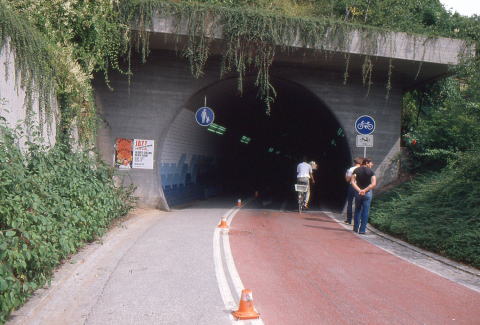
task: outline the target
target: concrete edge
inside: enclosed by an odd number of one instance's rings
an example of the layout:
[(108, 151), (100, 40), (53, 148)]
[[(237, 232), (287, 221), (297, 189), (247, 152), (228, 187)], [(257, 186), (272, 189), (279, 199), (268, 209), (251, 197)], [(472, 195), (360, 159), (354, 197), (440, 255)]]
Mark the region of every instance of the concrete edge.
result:
[(409, 249), (433, 259), (444, 264), (457, 269), (475, 276), (480, 276), (480, 271), (472, 267), (467, 266), (449, 259), (440, 255), (434, 253), (420, 248), (403, 241), (399, 239), (384, 233), (369, 224), (367, 227), (367, 229), (378, 236), (379, 236), (396, 243)]

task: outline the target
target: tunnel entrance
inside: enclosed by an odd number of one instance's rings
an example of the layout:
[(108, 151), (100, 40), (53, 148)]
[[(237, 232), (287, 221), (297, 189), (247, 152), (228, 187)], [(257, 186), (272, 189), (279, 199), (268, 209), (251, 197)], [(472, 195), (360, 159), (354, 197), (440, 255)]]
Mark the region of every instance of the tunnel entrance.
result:
[(219, 138), (215, 151), (215, 163), (206, 164), (196, 172), (198, 184), (209, 184), (221, 187), (223, 193), (253, 194), (256, 189), (264, 196), (269, 196), (275, 200), (295, 200), (293, 185), (296, 179), (296, 166), (304, 156), (318, 163), (318, 169), (314, 173), (317, 181), (312, 190), (311, 206), (339, 209), (344, 205), (346, 194), (346, 184), (344, 180), (344, 172), (351, 162), (350, 152), (343, 129), (329, 109), (318, 97), (299, 84), (284, 79), (274, 79), (272, 83), (277, 93), (277, 97), (272, 105), (270, 116), (266, 114), (265, 105), (257, 96), (257, 90), (253, 77), (245, 79), (243, 95), (238, 94), (236, 78), (223, 80), (203, 89), (190, 98), (186, 108), (194, 112), (205, 103), (215, 111), (215, 123), (205, 130)]

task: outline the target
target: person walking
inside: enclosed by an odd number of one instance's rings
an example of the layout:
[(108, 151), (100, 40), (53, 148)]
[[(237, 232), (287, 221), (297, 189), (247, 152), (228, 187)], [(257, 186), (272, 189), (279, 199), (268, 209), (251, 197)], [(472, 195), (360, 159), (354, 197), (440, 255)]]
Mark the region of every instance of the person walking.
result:
[(353, 172), (356, 168), (360, 167), (363, 160), (363, 158), (361, 157), (356, 157), (353, 162), (355, 164), (347, 170), (345, 175), (345, 179), (348, 184), (347, 195), (347, 217), (345, 221), (346, 224), (351, 224), (352, 220), (353, 212), (353, 201), (355, 194), (355, 190), (351, 184), (351, 180)]
[(307, 158), (305, 157), (304, 156), (302, 162), (297, 165), (297, 184), (302, 184), (307, 185), (307, 190), (305, 200), (305, 208), (308, 208), (308, 204), (310, 197), (310, 181), (314, 184), (312, 165), (307, 162)]
[(355, 191), (355, 209), (353, 231), (361, 234), (365, 234), (369, 216), (369, 211), (372, 199), (372, 189), (376, 187), (376, 176), (372, 169), (374, 163), (368, 158), (364, 158), (360, 167), (356, 168), (352, 174), (351, 184)]

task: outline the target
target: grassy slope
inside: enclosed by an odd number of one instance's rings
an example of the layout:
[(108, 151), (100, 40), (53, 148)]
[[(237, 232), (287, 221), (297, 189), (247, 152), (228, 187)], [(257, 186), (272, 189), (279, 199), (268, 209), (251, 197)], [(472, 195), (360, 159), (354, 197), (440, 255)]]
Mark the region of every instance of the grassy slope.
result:
[(458, 161), (451, 162), (449, 166), (440, 172), (418, 176), (414, 180), (400, 186), (374, 199), (370, 222), (379, 229), (421, 247), (458, 261), (480, 268), (480, 171), (477, 162), (480, 157), (478, 151), (462, 155)]

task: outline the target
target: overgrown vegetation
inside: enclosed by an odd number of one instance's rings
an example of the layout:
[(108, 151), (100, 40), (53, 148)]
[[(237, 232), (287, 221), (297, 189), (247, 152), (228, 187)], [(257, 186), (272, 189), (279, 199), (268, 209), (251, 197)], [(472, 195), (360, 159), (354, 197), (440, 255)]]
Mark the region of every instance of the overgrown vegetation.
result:
[[(443, 9), (438, 0), (424, 0), (406, 3), (395, 0), (378, 1), (374, 0), (339, 1), (323, 0), (282, 0), (278, 1), (256, 0), (189, 0), (179, 1), (157, 0), (103, 0), (97, 1), (63, 0), (2, 0), (17, 12), (22, 14), (44, 34), (48, 36), (56, 57), (60, 56), (63, 68), (57, 79), (58, 94), (63, 95), (62, 108), (64, 112), (63, 129), (65, 134), (73, 125), (79, 127), (82, 139), (92, 142), (91, 134), (95, 131), (95, 115), (90, 80), (95, 71), (104, 71), (108, 83), (108, 69), (122, 70), (119, 62), (124, 59), (130, 60), (133, 43), (142, 52), (144, 60), (148, 54), (148, 34), (146, 30), (152, 25), (153, 16), (166, 17), (176, 17), (177, 29), (188, 32), (188, 43), (181, 51), (188, 62), (195, 77), (201, 77), (211, 51), (210, 44), (214, 33), (221, 31), (225, 44), (222, 54), (221, 74), (234, 73), (238, 75), (238, 88), (241, 93), (243, 80), (246, 73), (255, 73), (259, 97), (265, 102), (268, 113), (275, 96), (275, 90), (270, 82), (269, 70), (278, 51), (287, 51), (286, 44), (296, 44), (307, 47), (317, 47), (323, 55), (337, 51), (344, 52), (350, 46), (353, 30), (361, 34), (361, 47), (366, 54), (362, 71), (362, 78), (367, 89), (372, 83), (371, 77), (374, 63), (370, 56), (374, 55), (390, 30), (403, 31), (417, 37), (414, 33), (459, 37), (478, 41), (479, 24), (475, 24), (473, 19), (450, 14)], [(390, 63), (385, 85), (387, 97), (391, 86), (392, 66)], [(140, 29), (140, 33), (131, 33), (129, 25)], [(345, 64), (345, 78), (348, 78), (348, 55)], [(28, 43), (17, 42), (17, 46)], [(131, 74), (127, 66), (125, 73)]]
[(480, 141), (480, 61), (472, 60), (456, 68), (455, 76), (427, 85), (422, 89), (418, 89), (406, 95), (404, 99), (403, 120), (403, 128), (405, 144), (409, 149), (410, 159), (405, 167), (414, 172), (420, 172), (426, 170), (437, 170), (447, 165), (447, 160), (455, 157), (457, 153), (471, 150), (479, 147)]
[(111, 168), (97, 161), (87, 153), (74, 153), (63, 145), (58, 145), (50, 151), (30, 141), (26, 155), (21, 151), (16, 143), (21, 136), (1, 126), (0, 133), (0, 297), (0, 323), (4, 322), (11, 311), (22, 304), (32, 292), (47, 283), (55, 267), (64, 259), (81, 247), (104, 233), (113, 219), (125, 214), (132, 207), (131, 191), (113, 186)]
[(480, 173), (477, 167), (480, 156), (480, 78), (480, 61), (472, 60), (456, 68), (454, 76), (434, 83), (406, 94), (404, 98), (403, 121), (404, 143), (407, 148), (408, 157), (402, 161), (402, 167), (410, 173), (418, 176), (413, 181), (375, 199), (372, 208), (371, 223), (381, 229), (414, 244), (458, 261), (480, 268)]
[[(359, 46), (365, 54), (361, 77), (368, 91), (372, 83), (373, 58), (381, 44), (388, 42), (389, 32), (393, 30), (407, 32), (420, 43), (435, 42), (431, 38), (420, 36), (415, 33), (461, 37), (473, 40), (467, 29), (460, 29), (460, 22), (442, 23), (438, 17), (450, 17), (437, 0), (425, 0), (410, 6), (406, 6), (395, 1), (342, 1), (338, 2), (326, 1), (256, 1), (242, 0), (238, 1), (222, 0), (187, 1), (141, 0), (120, 2), (119, 9), (126, 25), (135, 26), (141, 31), (136, 39), (137, 48), (142, 50), (144, 60), (148, 54), (148, 30), (152, 29), (154, 17), (167, 19), (174, 16), (178, 35), (185, 31), (188, 36), (187, 44), (182, 50), (182, 54), (189, 62), (194, 77), (201, 77), (211, 51), (211, 42), (215, 36), (221, 36), (224, 41), (222, 55), (221, 75), (232, 72), (238, 76), (238, 90), (242, 92), (242, 83), (246, 73), (255, 73), (259, 96), (265, 103), (269, 114), (271, 104), (275, 98), (275, 90), (270, 82), (269, 71), (277, 52), (295, 51), (289, 45), (295, 44), (301, 47), (316, 48), (315, 54), (320, 58), (326, 57), (335, 52), (347, 53), (356, 32), (360, 33)], [(387, 97), (390, 90), (393, 64), (390, 62), (385, 84)], [(345, 82), (349, 75), (348, 70), (349, 55), (345, 59)], [(432, 4), (431, 8), (426, 8), (426, 3)], [(404, 24), (394, 24), (400, 20)]]
[[(109, 69), (119, 69), (118, 60), (126, 51), (128, 40), (128, 29), (119, 20), (114, 1), (106, 0), (93, 1), (33, 0), (0, 0), (0, 45), (10, 42), (16, 53), (16, 70), (20, 73), (22, 82), (27, 88), (27, 97), (31, 98), (32, 93), (47, 94), (40, 97), (40, 110), (50, 113), (51, 98), (46, 95), (56, 93), (62, 117), (58, 139), (67, 141), (77, 128), (82, 145), (89, 147), (94, 143), (96, 126), (96, 115), (91, 82), (95, 71), (103, 71), (107, 79)], [(32, 111), (31, 100), (27, 104), (27, 110)]]
[(4, 51), (8, 41), (11, 48), (15, 49), (15, 71), (8, 71), (6, 67), (1, 78), (7, 78), (15, 75), (16, 81), (21, 80), (20, 86), (26, 91), (27, 114), (31, 112), (33, 99), (34, 96), (38, 96), (39, 100), (41, 116), (51, 116), (50, 106), (55, 87), (55, 79), (57, 75), (58, 66), (54, 64), (53, 58), (54, 54), (50, 49), (48, 43), (42, 34), (32, 28), (30, 24), (23, 18), (15, 14), (9, 10), (4, 2), (0, 0), (0, 51)]
[[(1, 125), (0, 130), (0, 324), (4, 323), (11, 311), (23, 304), (33, 291), (48, 282), (54, 269), (58, 264), (85, 244), (103, 234), (113, 219), (125, 214), (133, 205), (131, 190), (114, 187), (112, 177), (113, 170), (95, 159), (90, 150), (95, 138), (96, 115), (91, 86), (92, 73), (97, 70), (107, 71), (111, 67), (116, 67), (117, 49), (108, 51), (108, 46), (100, 44), (97, 33), (103, 33), (103, 39), (115, 44), (115, 35), (122, 36), (120, 32), (108, 36), (109, 27), (97, 17), (108, 17), (110, 13), (89, 2), (77, 1), (83, 3), (82, 10), (72, 11), (68, 1), (12, 1), (0, 0), (0, 50), (4, 50), (7, 43), (14, 52), (15, 72), (1, 69), (2, 78), (15, 78), (26, 91), (27, 129), (22, 133), (12, 131)], [(38, 97), (40, 116), (52, 117), (54, 102), (59, 103), (61, 120), (55, 148), (41, 148), (42, 140), (37, 137), (43, 132), (36, 131), (32, 118), (36, 112), (33, 102)], [(81, 146), (85, 151), (71, 151), (71, 137), (75, 128), (79, 129)], [(113, 8), (111, 1), (103, 1), (104, 8)], [(40, 120), (40, 127), (44, 127), (53, 121)], [(28, 139), (26, 152), (21, 150), (24, 139)], [(8, 107), (9, 103), (0, 98), (0, 105)], [(122, 26), (116, 21), (112, 26), (121, 30)], [(73, 24), (74, 17), (78, 18), (77, 25)]]
[(412, 181), (404, 184), (378, 198), (373, 199), (371, 223), (379, 229), (420, 247), (461, 262), (480, 268), (480, 171), (477, 167), (480, 156), (479, 151), (458, 154), (458, 158), (450, 161), (449, 165), (443, 170), (418, 176)]
[[(239, 75), (239, 90), (245, 73), (256, 73), (259, 95), (269, 107), (274, 99), (275, 91), (269, 81), (269, 70), (277, 52), (295, 41), (304, 46), (319, 46), (321, 54), (348, 49), (351, 30), (361, 31), (364, 51), (372, 55), (376, 52), (378, 38), (390, 30), (461, 38), (478, 42), (480, 38), (480, 17), (468, 18), (446, 12), (437, 0), (400, 1), (396, 0), (188, 0), (178, 1), (156, 0), (0, 0), (0, 49), (9, 41), (16, 54), (16, 71), (27, 93), (27, 108), (31, 109), (32, 96), (39, 93), (41, 110), (49, 115), (52, 96), (56, 95), (62, 117), (56, 147), (48, 151), (31, 142), (27, 156), (21, 154), (14, 140), (19, 136), (2, 129), (3, 138), (0, 148), (0, 323), (36, 289), (47, 282), (54, 267), (82, 245), (103, 233), (112, 219), (126, 212), (131, 204), (129, 192), (113, 187), (111, 170), (84, 153), (69, 151), (69, 140), (73, 129), (78, 128), (83, 148), (90, 149), (95, 140), (96, 116), (91, 80), (96, 72), (103, 73), (108, 84), (108, 72), (115, 68), (130, 76), (128, 61), (135, 46), (148, 59), (148, 32), (154, 14), (177, 17), (177, 29), (185, 28), (189, 40), (180, 53), (188, 60), (194, 77), (201, 77), (210, 54), (211, 36), (221, 27), (225, 42), (221, 68), (222, 74), (233, 73)], [(382, 229), (428, 249), (479, 267), (479, 175), (474, 165), (479, 159), (480, 117), (480, 70), (478, 58), (467, 62), (455, 71), (455, 76), (430, 84), (406, 94), (403, 112), (404, 143), (409, 149), (409, 159), (403, 164), (413, 173), (430, 171), (425, 176), (374, 201), (371, 221)], [(370, 86), (371, 60), (367, 54), (363, 71), (366, 86)], [(140, 29), (139, 33), (131, 33), (132, 24)]]

